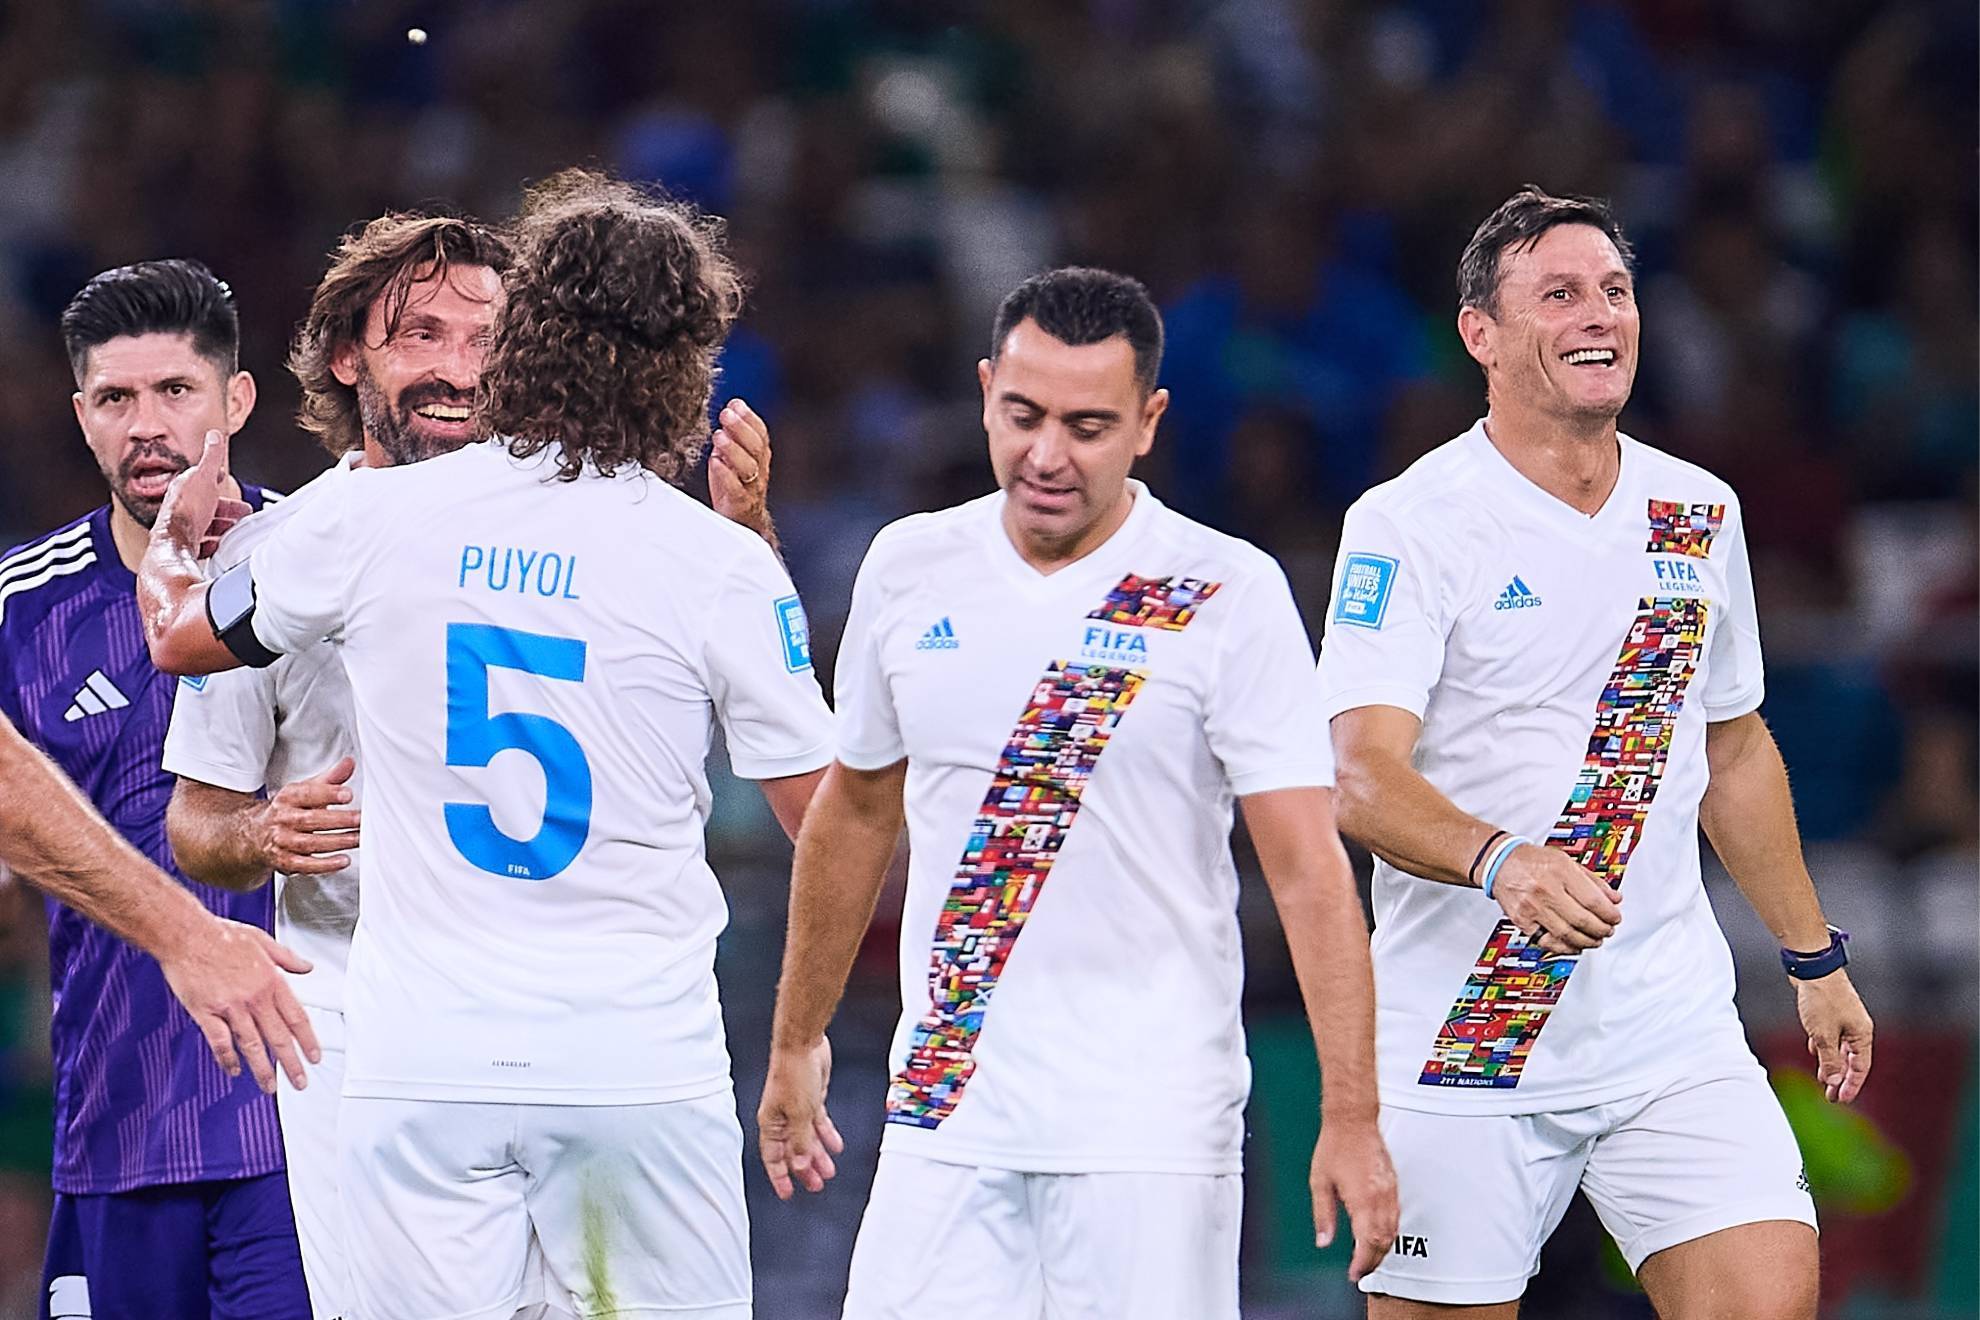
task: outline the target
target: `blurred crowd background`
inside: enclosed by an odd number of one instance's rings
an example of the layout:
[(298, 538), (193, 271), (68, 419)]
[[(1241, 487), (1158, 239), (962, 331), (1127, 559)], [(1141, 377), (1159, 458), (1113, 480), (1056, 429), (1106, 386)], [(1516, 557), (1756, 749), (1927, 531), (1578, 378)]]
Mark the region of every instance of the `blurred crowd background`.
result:
[[(1976, 626), (1976, 18), (1968, 0), (995, 0), (75, 0), (0, 8), (0, 543), (10, 544), (81, 514), (105, 497), (72, 419), (55, 318), (92, 272), (143, 257), (200, 257), (236, 290), (261, 403), (234, 452), (245, 475), (293, 488), (326, 463), (295, 427), (284, 347), (338, 234), (385, 209), (434, 204), (505, 218), (523, 182), (579, 161), (657, 182), (725, 216), (755, 292), (725, 359), (725, 385), (770, 419), (777, 454), (772, 497), (827, 674), (858, 556), (884, 521), (988, 490), (974, 375), (996, 301), (1023, 275), (1074, 260), (1137, 274), (1165, 309), (1172, 406), (1144, 475), (1164, 500), (1279, 554), (1318, 634), (1342, 509), (1482, 412), (1482, 385), (1452, 332), (1454, 263), (1473, 226), (1518, 183), (1611, 196), (1641, 255), (1642, 369), (1624, 429), (1725, 475), (1743, 494), (1770, 666), (1768, 714), (1792, 770), (1812, 866), (1832, 919), (1854, 932), (1855, 978), (1878, 1020), (1876, 1076), (1853, 1113), (1811, 1103), (1789, 994), (1766, 933), (1720, 876), (1711, 881), (1740, 963), (1745, 1020), (1798, 1125), (1825, 1222), (1825, 1304), (1835, 1317), (1973, 1317), (1976, 1298)], [(1342, 1252), (1314, 1252), (1303, 1192), (1317, 1083), (1282, 943), (1260, 886), (1245, 897), (1255, 1072), (1245, 1265), (1248, 1318), (1354, 1316)], [(878, 1125), (895, 930), (882, 920), (841, 1018), (837, 1110), (853, 1145), (841, 1181), (817, 1204), (777, 1206), (752, 1168), (761, 1316), (834, 1316)], [(38, 900), (16, 893), (0, 948), (0, 1317), (34, 1301), (46, 1202), (46, 995)], [(781, 927), (786, 853), (753, 793), (724, 791), (712, 843), (736, 913), (721, 959), (742, 1105), (753, 1111)], [(1532, 1293), (1528, 1315), (1648, 1315), (1578, 1205)]]

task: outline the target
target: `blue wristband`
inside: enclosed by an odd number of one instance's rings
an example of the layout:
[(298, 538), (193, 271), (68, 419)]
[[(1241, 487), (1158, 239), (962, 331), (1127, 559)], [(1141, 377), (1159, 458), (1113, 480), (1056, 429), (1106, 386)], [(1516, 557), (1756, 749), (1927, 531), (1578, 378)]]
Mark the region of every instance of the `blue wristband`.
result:
[(1496, 876), (1505, 861), (1518, 846), (1530, 844), (1532, 841), (1522, 836), (1508, 835), (1493, 854), (1486, 866), (1481, 884), (1482, 891), (1488, 898), (1492, 896)]
[(1828, 975), (1848, 964), (1848, 957), (1845, 945), (1849, 937), (1848, 933), (1829, 924), (1830, 944), (1826, 949), (1813, 953), (1807, 953), (1782, 948), (1780, 956), (1784, 969), (1789, 976), (1799, 980), (1815, 980)]

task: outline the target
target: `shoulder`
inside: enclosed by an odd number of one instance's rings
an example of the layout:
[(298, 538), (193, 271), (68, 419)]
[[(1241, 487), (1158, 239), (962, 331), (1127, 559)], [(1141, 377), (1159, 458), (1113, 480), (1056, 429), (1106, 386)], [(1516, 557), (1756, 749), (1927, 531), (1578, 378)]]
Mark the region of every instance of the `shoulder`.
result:
[(1469, 503), (1464, 494), (1476, 478), (1476, 463), (1460, 437), (1444, 443), (1418, 459), (1397, 476), (1370, 488), (1354, 501), (1347, 514), (1350, 522), (1370, 517), (1385, 518), (1403, 527), (1430, 513), (1442, 513)]
[(0, 558), (0, 623), (6, 622), (10, 614), (19, 617), (30, 600), (39, 606), (65, 596), (86, 584), (97, 559), (94, 525), (101, 509), (14, 548)]
[(288, 496), (258, 487), (248, 488), (259, 492), (262, 497), (261, 507), (240, 522), (223, 537), (213, 557), (215, 567), (223, 570), (241, 562), (278, 527), (317, 500), (337, 481), (350, 476), (350, 469), (340, 464), (328, 469)]
[[(1730, 484), (1702, 466), (1671, 454), (1623, 434), (1621, 440), (1640, 467), (1644, 481), (1653, 486), (1648, 492), (1651, 498), (1671, 498), (1688, 503), (1720, 503), (1736, 509), (1739, 498)], [(1668, 492), (1658, 489), (1659, 482), (1669, 486)]]
[(1260, 581), (1284, 580), (1283, 568), (1272, 555), (1250, 542), (1189, 518), (1163, 504), (1154, 509), (1156, 524), (1154, 533), (1179, 559), (1196, 566), (1190, 575), (1213, 581), (1229, 591)]
[(968, 546), (975, 532), (984, 523), (996, 518), (1001, 492), (994, 493), (945, 509), (908, 515), (884, 526), (874, 537), (866, 555), (867, 565), (910, 562)]

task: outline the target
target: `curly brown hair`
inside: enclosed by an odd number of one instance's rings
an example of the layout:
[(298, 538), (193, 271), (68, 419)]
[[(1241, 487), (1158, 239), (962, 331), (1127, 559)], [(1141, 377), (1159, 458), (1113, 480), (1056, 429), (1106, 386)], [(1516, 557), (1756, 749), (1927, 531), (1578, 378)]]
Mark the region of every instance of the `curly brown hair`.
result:
[(381, 299), (386, 337), (395, 332), (414, 283), (435, 274), (444, 279), (450, 265), (485, 266), (503, 275), (514, 260), (510, 245), (499, 231), (475, 221), (455, 216), (394, 212), (379, 217), (341, 239), (292, 343), (287, 365), (303, 389), (297, 421), (336, 456), (359, 447), (364, 439), (357, 390), (338, 381), (332, 369), (337, 354), (361, 339), (369, 309)]
[(556, 447), (561, 480), (573, 480), (589, 467), (608, 477), (628, 463), (678, 482), (706, 444), (707, 411), (716, 376), (715, 358), (743, 302), (743, 279), (725, 253), (722, 222), (690, 206), (591, 170), (569, 169), (531, 189), (514, 228), (518, 259), (505, 282), (506, 298), (481, 380), (476, 422), (482, 437), (501, 437), (518, 458)]

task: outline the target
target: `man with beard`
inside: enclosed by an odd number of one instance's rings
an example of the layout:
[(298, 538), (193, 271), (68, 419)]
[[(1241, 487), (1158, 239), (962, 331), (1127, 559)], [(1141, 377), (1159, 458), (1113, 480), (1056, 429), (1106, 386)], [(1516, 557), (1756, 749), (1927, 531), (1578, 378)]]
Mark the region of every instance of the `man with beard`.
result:
[(338, 1134), (354, 1298), (366, 1320), (507, 1317), (523, 1298), (528, 1237), (534, 1230), (556, 1288), (578, 1314), (748, 1320), (750, 1305), (740, 1140), (712, 960), (728, 913), (702, 841), (711, 796), (703, 764), (719, 720), (734, 771), (757, 781), (780, 822), (793, 834), (831, 747), (831, 719), (812, 673), (802, 606), (765, 542), (670, 486), (701, 454), (717, 354), (741, 302), (740, 278), (723, 253), (718, 222), (593, 173), (568, 170), (528, 194), (474, 422), (486, 440), (419, 464), (351, 472), (270, 534), (243, 564), (206, 583), (195, 550), (220, 500), (227, 439), (215, 431), (200, 465), (174, 483), (140, 574), (153, 656), (178, 672), (219, 672), (249, 656), (257, 665), (339, 635), (366, 761), (366, 891), (346, 983), (349, 1048)]
[[(249, 1317), (306, 1320), (310, 1313), (292, 1221), (275, 1102), (250, 1080), (222, 1072), (195, 1024), (173, 999), (159, 961), (51, 899), (49, 940), (55, 992), (51, 1032), (56, 1067), (53, 1205), (43, 1315), (160, 1318)], [(208, 430), (236, 433), (254, 407), (255, 381), (238, 367), (238, 320), (230, 290), (199, 263), (168, 259), (109, 270), (91, 280), (64, 310), (60, 327), (78, 386), (72, 400), (81, 429), (111, 491), (108, 504), (0, 559), (0, 711), (68, 773), (137, 850), (172, 871), (164, 819), (173, 781), (159, 766), (175, 682), (152, 667), (142, 642), (133, 575), (170, 480), (194, 461)], [(203, 886), (178, 876), (217, 915), (267, 929), (271, 898)], [(251, 509), (272, 498), (253, 486), (231, 490)]]
[[(360, 769), (352, 698), (339, 646), (324, 640), (267, 668), (227, 672), (182, 687), (165, 748), (165, 768), (181, 776), (167, 821), (175, 853), (189, 874), (222, 887), (250, 890), (275, 877), (277, 931), (309, 956), (317, 969), (296, 984), (325, 1048), (310, 1090), (279, 1093), (291, 1188), (306, 1271), (318, 1317), (337, 1316), (349, 1306), (334, 1158), (344, 1055), (343, 984), (357, 914)], [(510, 254), (506, 243), (486, 226), (454, 217), (389, 214), (371, 222), (341, 243), (298, 332), (289, 362), (304, 391), (299, 420), (341, 461), (325, 477), (227, 535), (214, 558), (221, 571), (240, 562), (268, 535), (358, 465), (376, 469), (414, 462), (460, 447), (460, 419), (477, 385)], [(768, 432), (744, 403), (725, 408), (710, 467), (711, 493), (717, 510), (767, 537)]]
[[(166, 820), (174, 855), (187, 874), (231, 892), (264, 894), (272, 872), (277, 936), (305, 952), (315, 970), (294, 983), (324, 1048), (311, 1088), (278, 1090), (291, 1198), (311, 1300), (318, 1320), (344, 1315), (349, 1308), (335, 1149), (344, 1055), (343, 980), (358, 911), (356, 735), (339, 647), (324, 641), (270, 669), (224, 674), (182, 685), (162, 756), (165, 770), (180, 777)], [(267, 512), (248, 518), (222, 540), (214, 558), (221, 569), (247, 557), (254, 544), (358, 466), (390, 468), (459, 447), (509, 259), (508, 245), (487, 226), (454, 217), (387, 214), (342, 241), (297, 333), (289, 363), (303, 389), (299, 419), (339, 460), (327, 473)]]

